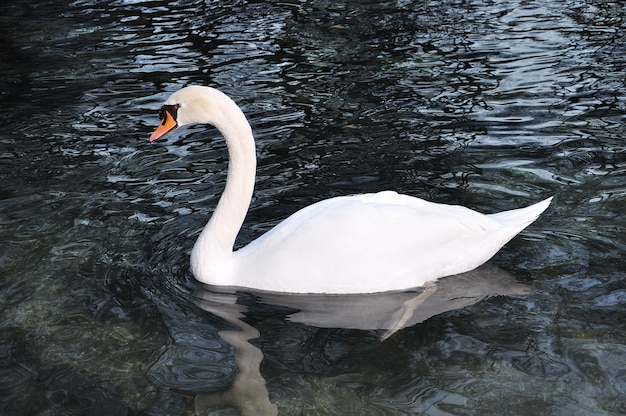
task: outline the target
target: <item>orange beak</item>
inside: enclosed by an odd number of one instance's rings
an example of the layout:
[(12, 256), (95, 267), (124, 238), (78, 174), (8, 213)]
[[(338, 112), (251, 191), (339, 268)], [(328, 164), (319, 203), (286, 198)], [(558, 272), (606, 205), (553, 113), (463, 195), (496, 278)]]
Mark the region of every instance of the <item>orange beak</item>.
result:
[(163, 115), (160, 124), (150, 137), (149, 141), (152, 142), (160, 138), (177, 127), (177, 122), (169, 111), (165, 110), (166, 111), (162, 111)]

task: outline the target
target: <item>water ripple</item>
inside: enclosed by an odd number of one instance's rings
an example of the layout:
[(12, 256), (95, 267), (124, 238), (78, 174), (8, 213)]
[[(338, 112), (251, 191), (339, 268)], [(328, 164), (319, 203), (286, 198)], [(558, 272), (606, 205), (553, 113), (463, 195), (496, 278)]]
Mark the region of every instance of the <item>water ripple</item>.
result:
[(489, 212), (511, 208), (548, 195), (558, 194), (550, 211), (499, 254), (496, 260), (538, 289), (525, 299), (494, 298), (402, 331), (381, 345), (369, 331), (312, 328), (271, 314), (255, 320), (265, 358), (261, 371), (283, 414), (495, 413), (625, 413), (623, 351), (625, 159), (624, 143), (626, 114), (624, 8), (620, 2), (457, 1), (336, 3), (318, 2), (92, 1), (23, 3), (10, 0), (3, 5), (1, 87), (6, 128), (0, 132), (0, 266), (1, 330), (0, 413), (90, 412), (184, 414), (191, 410), (180, 392), (220, 391), (229, 387), (237, 371), (230, 348), (218, 336), (225, 323), (189, 302), (188, 254), (199, 231), (210, 216), (225, 183), (226, 149), (217, 132), (203, 127), (181, 129), (176, 137), (149, 145), (146, 138), (158, 122), (158, 108), (170, 92), (190, 83), (217, 85), (242, 105), (257, 135), (259, 164), (256, 196), (238, 245), (246, 243), (298, 208), (327, 196), (391, 188), (440, 201), (467, 205)]

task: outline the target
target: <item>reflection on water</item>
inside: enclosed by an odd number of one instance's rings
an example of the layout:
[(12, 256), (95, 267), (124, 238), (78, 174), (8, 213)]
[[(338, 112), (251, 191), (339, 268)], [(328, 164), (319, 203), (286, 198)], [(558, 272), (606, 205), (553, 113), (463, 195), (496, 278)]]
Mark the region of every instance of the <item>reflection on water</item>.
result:
[(194, 400), (196, 414), (203, 414), (212, 408), (219, 407), (234, 407), (241, 416), (263, 415), (275, 415), (279, 413), (276, 405), (270, 403), (264, 380), (259, 368), (264, 355), (261, 350), (249, 343), (250, 339), (258, 338), (260, 334), (255, 328), (242, 321), (246, 307), (242, 305), (236, 304), (236, 296), (211, 293), (199, 293), (199, 304), (201, 308), (222, 318), (238, 328), (234, 330), (224, 330), (219, 333), (220, 337), (234, 348), (234, 357), (238, 371), (233, 379), (232, 384), (226, 391), (197, 395)]
[[(255, 345), (250, 368), (279, 414), (626, 414), (626, 376), (620, 363), (626, 360), (624, 231), (626, 109), (624, 3), (607, 1), (413, 1), (377, 2), (274, 1), (260, 2), (46, 0), (32, 3), (9, 0), (0, 4), (0, 95), (2, 99), (0, 142), (0, 414), (188, 414), (196, 411), (189, 397), (214, 398), (238, 385), (240, 346)], [(176, 143), (152, 147), (147, 143), (159, 106), (167, 95), (189, 83), (215, 85), (234, 97), (248, 115), (257, 137), (259, 165), (255, 199), (237, 244), (245, 244), (299, 208), (330, 196), (390, 189), (436, 201), (469, 206), (481, 212), (497, 212), (557, 194), (550, 211), (496, 255), (495, 262), (537, 290), (523, 297), (496, 296), (457, 310), (480, 295), (482, 289), (439, 285), (429, 296), (412, 293), (323, 304), (319, 298), (303, 306), (264, 295), (238, 294), (237, 302), (208, 312), (198, 307), (193, 294), (198, 288), (188, 272), (188, 254), (198, 233), (211, 214), (225, 181), (226, 150), (216, 131), (190, 127)], [(380, 343), (387, 327), (405, 327)], [(385, 315), (391, 319), (367, 325), (367, 319)], [(355, 315), (355, 304), (370, 308)], [(326, 311), (336, 311), (330, 324)]]
[(488, 296), (497, 295), (521, 295), (529, 293), (529, 287), (516, 282), (510, 274), (491, 264), (487, 264), (473, 271), (440, 279), (431, 289), (426, 289), (419, 293), (406, 292), (396, 293), (368, 294), (355, 296), (339, 296), (308, 295), (302, 296), (275, 294), (263, 294), (259, 295), (262, 302), (274, 305), (279, 305), (295, 309), (297, 312), (289, 314), (289, 320), (323, 328), (344, 328), (374, 330), (380, 329), (389, 330), (381, 336), (385, 339), (401, 328), (423, 322), (433, 316), (474, 304)]
[[(340, 328), (368, 330), (384, 330), (379, 339), (383, 342), (402, 328), (420, 323), (434, 316), (471, 305), (489, 296), (498, 295), (525, 295), (531, 292), (529, 287), (516, 282), (512, 275), (491, 264), (486, 264), (473, 271), (443, 278), (418, 293), (401, 292), (360, 295), (295, 295), (264, 292), (247, 292), (258, 299), (257, 303), (290, 309), (287, 315), (290, 321), (323, 328)], [(241, 415), (277, 415), (277, 408), (269, 402), (268, 393), (260, 369), (263, 353), (259, 348), (251, 344), (248, 340), (260, 337), (259, 331), (243, 321), (246, 314), (255, 313), (243, 304), (237, 303), (239, 298), (236, 292), (225, 293), (223, 288), (216, 287), (195, 292), (197, 304), (204, 310), (220, 317), (237, 327), (237, 330), (220, 331), (219, 336), (234, 347), (234, 357), (238, 370), (229, 389), (222, 392), (197, 395), (194, 400), (196, 412), (203, 415), (207, 409), (218, 407), (235, 407)]]

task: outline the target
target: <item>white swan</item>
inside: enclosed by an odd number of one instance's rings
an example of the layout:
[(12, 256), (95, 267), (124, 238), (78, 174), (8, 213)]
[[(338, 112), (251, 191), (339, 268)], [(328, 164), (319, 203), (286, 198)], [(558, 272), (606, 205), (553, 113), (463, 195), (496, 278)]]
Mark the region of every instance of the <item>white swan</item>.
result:
[(154, 141), (177, 127), (194, 123), (205, 123), (215, 126), (225, 138), (230, 158), (225, 189), (211, 218), (197, 240), (191, 254), (191, 269), (197, 280), (212, 285), (245, 287), (276, 292), (344, 294), (381, 292), (419, 287), (442, 277), (472, 270), (490, 259), (501, 247), (538, 217), (550, 204), (552, 197), (526, 208), (486, 215), (462, 207), (433, 203), (390, 191), (332, 198), (315, 203), (297, 212), (245, 247), (233, 252), (233, 245), (247, 213), (254, 187), (256, 164), (255, 144), (250, 125), (242, 111), (228, 96), (210, 87), (190, 86), (173, 93), (160, 110), (161, 123), (149, 139)]

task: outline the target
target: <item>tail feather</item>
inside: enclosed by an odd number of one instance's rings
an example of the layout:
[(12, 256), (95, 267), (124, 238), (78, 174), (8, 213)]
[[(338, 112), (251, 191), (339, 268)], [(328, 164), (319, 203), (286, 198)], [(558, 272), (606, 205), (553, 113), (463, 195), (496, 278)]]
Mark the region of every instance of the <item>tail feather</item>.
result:
[(488, 215), (491, 218), (501, 223), (511, 227), (519, 227), (520, 230), (531, 224), (533, 222), (546, 210), (554, 197), (550, 197), (538, 203), (524, 208), (516, 209)]

